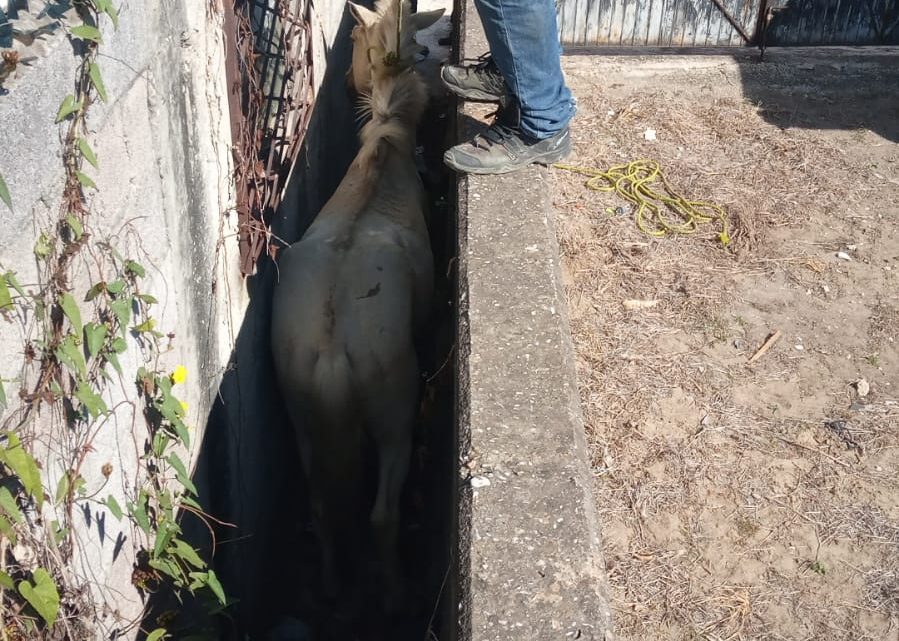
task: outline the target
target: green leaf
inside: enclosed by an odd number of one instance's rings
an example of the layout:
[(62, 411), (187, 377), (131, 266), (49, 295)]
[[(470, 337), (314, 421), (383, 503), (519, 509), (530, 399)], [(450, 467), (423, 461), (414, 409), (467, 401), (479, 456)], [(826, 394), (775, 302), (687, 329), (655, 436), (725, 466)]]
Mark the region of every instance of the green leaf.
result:
[(177, 455), (175, 452), (172, 452), (166, 460), (169, 462), (176, 471), (177, 478), (181, 484), (195, 495), (199, 492), (190, 478), (185, 465)]
[(115, 300), (110, 303), (110, 308), (117, 317), (120, 327), (120, 332), (124, 335), (131, 317), (131, 299), (118, 299), (120, 300)]
[(55, 503), (59, 504), (62, 500), (68, 496), (70, 485), (70, 473), (67, 469), (59, 480), (55, 497)]
[(116, 31), (118, 27), (118, 12), (116, 8), (110, 2), (107, 8), (103, 9), (110, 18), (113, 24)]
[(12, 545), (16, 545), (17, 541), (17, 537), (12, 525), (4, 516), (0, 516), (0, 533), (8, 539)]
[(23, 289), (16, 276), (16, 272), (12, 271), (8, 271), (4, 276), (4, 280), (5, 279), (9, 286), (13, 287), (20, 297), (26, 297), (25, 291)]
[(13, 306), (12, 298), (5, 278), (0, 278), (0, 311), (4, 310), (9, 307)]
[(0, 487), (0, 507), (12, 518), (15, 523), (21, 523), (24, 518), (11, 492), (5, 487)]
[(96, 418), (101, 415), (107, 413), (107, 407), (101, 396), (93, 389), (89, 383), (82, 381), (79, 383), (75, 393), (76, 398), (85, 406), (92, 417)]
[(9, 190), (7, 185), (1, 173), (0, 176), (0, 198), (7, 206), (12, 211), (12, 202)]
[(146, 637), (146, 641), (160, 641), (160, 640), (168, 637), (167, 629), (163, 628), (157, 628)]
[(206, 567), (206, 563), (201, 559), (197, 553), (192, 547), (182, 540), (176, 539), (173, 543), (173, 547), (168, 550), (194, 567), (202, 569)]
[(226, 605), (226, 597), (223, 588), (214, 571), (210, 569), (207, 576), (207, 584), (222, 605)]
[(106, 360), (112, 365), (119, 375), (123, 375), (123, 370), (116, 354), (112, 353), (106, 353)]
[(58, 360), (66, 365), (83, 380), (87, 378), (87, 370), (82, 351), (78, 345), (76, 345), (74, 336), (70, 334), (64, 340), (57, 348), (55, 354)]
[(156, 558), (160, 557), (162, 553), (170, 543), (172, 539), (180, 530), (174, 523), (167, 522), (160, 526), (157, 532), (153, 555)]
[(81, 222), (77, 217), (72, 214), (68, 214), (66, 217), (66, 221), (73, 233), (76, 241), (82, 237), (83, 233), (83, 226)]
[(7, 399), (2, 379), (0, 379), (0, 414), (2, 414), (5, 410), (7, 406)]
[(53, 523), (56, 527), (54, 529), (54, 539), (58, 545), (68, 536), (69, 532), (69, 528), (62, 527), (58, 527), (58, 522), (54, 521)]
[(112, 342), (111, 346), (115, 353), (120, 354), (127, 350), (127, 343), (124, 338), (118, 337)]
[(183, 581), (183, 572), (179, 566), (168, 559), (156, 558), (152, 558), (147, 562), (151, 567), (160, 571), (177, 581)]
[(88, 69), (88, 74), (100, 98), (103, 102), (107, 102), (108, 98), (104, 82), (102, 78), (99, 65), (95, 62), (90, 62)]
[(71, 29), (71, 34), (77, 38), (91, 41), (99, 43), (102, 42), (101, 32), (95, 27), (88, 25), (79, 25)]
[(159, 301), (153, 296), (149, 294), (140, 294), (136, 297), (148, 304), (155, 304)]
[(98, 324), (90, 321), (84, 328), (85, 342), (88, 348), (88, 352), (91, 357), (96, 357), (100, 352), (104, 344), (109, 330), (105, 324)]
[(109, 495), (105, 502), (106, 507), (108, 508), (110, 512), (117, 520), (121, 520), (123, 513), (121, 507), (113, 496)]
[(147, 534), (151, 534), (151, 530), (149, 520), (145, 509), (142, 503), (138, 503), (137, 505), (129, 503), (128, 506), (129, 513), (133, 516), (139, 527)]
[(76, 334), (80, 334), (82, 331), (82, 322), (79, 308), (73, 297), (68, 292), (64, 292), (60, 297), (60, 305), (64, 313), (69, 320)]
[(183, 495), (180, 499), (180, 503), (187, 506), (192, 508), (198, 511), (202, 511), (201, 505), (195, 500), (189, 496)]
[(83, 105), (81, 101), (76, 102), (73, 95), (68, 95), (63, 101), (60, 106), (56, 118), (56, 123), (62, 122), (65, 118), (81, 109)]
[(35, 499), (39, 509), (43, 506), (43, 489), (41, 484), (40, 471), (34, 458), (24, 449), (18, 436), (14, 433), (9, 433), (6, 448), (0, 454), (0, 460), (16, 474), (27, 493)]
[(81, 171), (75, 171), (75, 175), (78, 181), (82, 186), (86, 188), (97, 189), (96, 185), (92, 179)]
[(170, 442), (170, 440), (163, 430), (158, 430), (153, 439), (153, 445), (152, 443), (153, 452), (157, 457), (161, 458)]
[(106, 285), (106, 289), (113, 294), (119, 294), (124, 290), (125, 286), (125, 282), (121, 280), (116, 280)]
[(156, 325), (156, 321), (152, 318), (148, 318), (147, 320), (140, 324), (133, 327), (132, 330), (139, 333), (144, 333), (153, 331)]
[(92, 0), (98, 12), (106, 13), (110, 18), (116, 30), (118, 26), (118, 12), (112, 4), (111, 0)]
[(11, 590), (16, 588), (13, 580), (11, 576), (5, 572), (0, 571), (0, 587)]
[(106, 290), (106, 282), (100, 282), (93, 285), (88, 291), (85, 296), (85, 302), (89, 302), (93, 300), (102, 292)]
[[(189, 432), (185, 424), (180, 420), (178, 420), (173, 423), (173, 426), (179, 439), (181, 440), (185, 447), (190, 447), (190, 437)], [(198, 492), (194, 492), (195, 494)]]
[(52, 250), (52, 241), (43, 231), (37, 240), (34, 248), (34, 252), (37, 257), (41, 259), (46, 258)]
[(78, 146), (83, 156), (93, 167), (98, 168), (98, 161), (96, 155), (85, 139), (80, 137), (78, 139)]
[(189, 588), (192, 592), (207, 584), (208, 574), (207, 572), (195, 572), (189, 572), (189, 576), (192, 580), (191, 585), (190, 583)]
[(49, 573), (42, 568), (37, 568), (33, 574), (34, 585), (27, 581), (21, 581), (18, 586), (19, 592), (46, 622), (49, 627), (55, 623), (58, 613), (60, 600), (56, 585)]
[(136, 276), (141, 277), (145, 277), (145, 268), (140, 264), (132, 260), (128, 260), (125, 264), (124, 267), (126, 271)]

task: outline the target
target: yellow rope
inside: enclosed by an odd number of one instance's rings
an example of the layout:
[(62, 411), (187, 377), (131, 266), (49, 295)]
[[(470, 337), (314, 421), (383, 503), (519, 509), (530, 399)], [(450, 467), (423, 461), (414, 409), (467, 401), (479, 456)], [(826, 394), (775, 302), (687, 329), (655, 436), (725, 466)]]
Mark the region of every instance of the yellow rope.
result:
[[(719, 220), (721, 227), (718, 240), (726, 247), (730, 242), (726, 214), (723, 207), (713, 203), (688, 200), (675, 192), (656, 161), (642, 159), (628, 163), (614, 166), (605, 171), (590, 167), (582, 167), (557, 163), (553, 167), (590, 177), (584, 184), (590, 189), (601, 192), (615, 193), (636, 207), (636, 224), (641, 231), (651, 236), (660, 237), (670, 234), (693, 234), (701, 224)], [(659, 192), (655, 186), (658, 181), (663, 185), (664, 193)]]

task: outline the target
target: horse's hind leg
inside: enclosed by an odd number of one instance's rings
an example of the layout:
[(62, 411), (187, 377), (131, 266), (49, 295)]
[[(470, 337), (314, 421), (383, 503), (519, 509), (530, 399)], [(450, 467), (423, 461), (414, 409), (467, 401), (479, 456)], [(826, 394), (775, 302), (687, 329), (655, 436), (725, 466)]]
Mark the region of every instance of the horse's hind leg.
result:
[(395, 614), (402, 605), (403, 595), (403, 582), (398, 550), (398, 539), (400, 520), (400, 501), (404, 484), (409, 470), (414, 423), (417, 415), (418, 389), (418, 370), (414, 355), (410, 349), (410, 355), (405, 358), (395, 377), (382, 387), (380, 395), (372, 395), (366, 409), (369, 428), (375, 442), (378, 456), (378, 485), (377, 494), (371, 516), (371, 523), (382, 576), (385, 582), (382, 592), (385, 610), (390, 614)]
[(337, 424), (325, 414), (314, 410), (315, 404), (298, 402), (302, 398), (296, 398), (288, 405), (294, 419), (297, 441), (308, 488), (313, 527), (320, 547), (322, 591), (326, 599), (333, 600), (341, 595), (347, 567), (353, 565), (352, 553), (358, 546), (354, 538), (358, 531), (357, 506), (362, 504), (361, 493), (362, 439), (361, 426), (355, 421), (341, 417)]

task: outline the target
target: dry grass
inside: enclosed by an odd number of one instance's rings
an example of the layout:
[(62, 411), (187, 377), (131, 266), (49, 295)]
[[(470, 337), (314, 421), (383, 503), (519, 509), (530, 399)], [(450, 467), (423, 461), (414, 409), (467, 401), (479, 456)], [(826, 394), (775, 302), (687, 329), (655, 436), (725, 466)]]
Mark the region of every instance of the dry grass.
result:
[[(564, 264), (581, 391), (620, 639), (801, 639), (866, 640), (894, 638), (899, 620), (899, 414), (895, 343), (899, 305), (888, 290), (891, 276), (876, 265), (880, 250), (895, 252), (881, 226), (868, 226), (862, 235), (840, 211), (861, 211), (866, 198), (899, 199), (899, 190), (885, 191), (881, 183), (856, 176), (849, 194), (844, 185), (855, 169), (846, 141), (814, 131), (783, 131), (763, 121), (756, 108), (735, 95), (701, 102), (658, 91), (612, 91), (571, 81), (581, 99), (574, 135), (575, 164), (605, 167), (647, 156), (659, 160), (673, 184), (689, 198), (711, 199), (728, 207), (734, 244), (726, 249), (716, 242), (714, 224), (692, 237), (653, 240), (638, 232), (631, 217), (602, 213), (619, 205), (612, 196), (585, 190), (578, 176), (555, 171), (558, 238)], [(871, 260), (854, 262), (852, 273), (832, 257), (848, 243), (863, 243)], [(751, 368), (746, 362), (774, 329), (782, 329), (785, 338)], [(861, 400), (850, 386), (860, 371), (878, 392)], [(851, 299), (856, 305), (844, 320), (833, 311)], [(642, 139), (646, 127), (658, 131), (655, 144)], [(848, 136), (863, 150), (866, 138)], [(899, 211), (887, 211), (892, 226)]]

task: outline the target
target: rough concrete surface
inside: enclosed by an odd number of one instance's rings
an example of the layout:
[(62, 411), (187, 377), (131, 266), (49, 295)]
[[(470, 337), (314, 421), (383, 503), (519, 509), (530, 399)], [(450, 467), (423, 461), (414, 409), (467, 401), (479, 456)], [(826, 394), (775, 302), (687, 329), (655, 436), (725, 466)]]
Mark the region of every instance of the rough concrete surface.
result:
[[(460, 557), (462, 603), (460, 609), (462, 640), (611, 639), (611, 616), (607, 599), (598, 524), (590, 495), (585, 442), (553, 225), (546, 170), (535, 167), (503, 177), (460, 177), (458, 192), (459, 208), (460, 312), (459, 348), (461, 454), (463, 475)], [(475, 8), (469, 1), (461, 17), (461, 58), (471, 58), (487, 50)], [(475, 108), (464, 105), (460, 111), (460, 138), (473, 134)]]
[[(177, 393), (188, 403), (195, 448), (202, 441), (204, 419), (230, 355), (233, 338), (246, 301), (236, 268), (236, 247), (233, 217), (222, 216), (230, 207), (230, 141), (222, 66), (222, 33), (203, 3), (164, 2), (123, 4), (118, 31), (107, 22), (101, 24), (104, 39), (99, 60), (110, 102), (96, 102), (89, 111), (86, 135), (99, 160), (99, 169), (84, 166), (99, 188), (90, 194), (92, 212), (86, 227), (94, 240), (109, 240), (118, 251), (143, 263), (148, 271), (140, 286), (160, 301), (151, 311), (160, 331), (174, 333), (173, 348), (160, 358), (161, 369), (185, 365), (190, 377)], [(12, 210), (0, 206), (0, 265), (15, 272), (28, 290), (38, 280), (33, 249), (39, 230), (50, 228), (58, 217), (63, 180), (62, 143), (67, 124), (53, 124), (60, 102), (71, 92), (79, 59), (64, 29), (50, 35), (31, 65), (22, 67), (0, 102), (0, 169), (11, 191)], [(72, 570), (89, 581), (96, 602), (106, 605), (100, 626), (107, 634), (137, 617), (144, 606), (131, 582), (132, 565), (141, 537), (126, 519), (118, 521), (99, 504), (84, 506), (84, 520), (75, 524), (76, 551)], [(121, 358), (123, 384), (111, 384), (105, 392), (107, 405), (114, 409), (94, 441), (82, 468), (88, 492), (110, 493), (124, 506), (142, 482), (139, 459), (147, 429), (135, 414), (137, 391), (133, 383), (137, 368), (146, 364), (134, 338), (129, 337), (129, 349)], [(23, 329), (18, 323), (0, 322), (0, 344), (4, 357), (0, 374), (9, 383), (22, 367)], [(48, 452), (39, 452), (48, 487), (55, 487), (66, 465), (53, 448), (53, 435), (38, 433), (38, 442), (49, 441)], [(71, 282), (79, 301), (95, 276), (84, 263), (78, 263)], [(108, 481), (101, 472), (105, 463), (113, 465)], [(50, 431), (49, 424), (40, 424), (38, 431)], [(184, 453), (194, 462), (197, 451)]]

